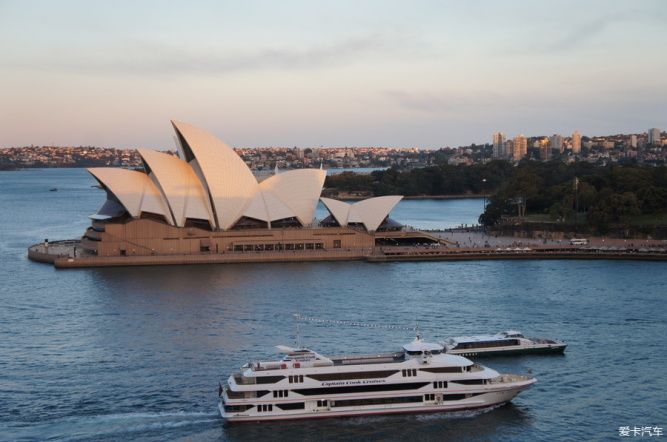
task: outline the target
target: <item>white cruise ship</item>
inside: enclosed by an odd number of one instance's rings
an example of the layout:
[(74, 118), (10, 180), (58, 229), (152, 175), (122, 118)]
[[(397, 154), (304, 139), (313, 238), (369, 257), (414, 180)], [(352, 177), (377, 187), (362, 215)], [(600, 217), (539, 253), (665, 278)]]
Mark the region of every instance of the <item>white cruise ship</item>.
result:
[(424, 342), (419, 335), (400, 351), (393, 353), (332, 357), (326, 357), (305, 348), (278, 347), (285, 355), (281, 360), (244, 364), (241, 373), (230, 375), (224, 390), (221, 385), (219, 409), (223, 418), (229, 422), (275, 420), (412, 412), (429, 412), (458, 410), (492, 406), (506, 402), (534, 383), (536, 379), (524, 376), (500, 374), (494, 370), (472, 362), (464, 357), (444, 353), (442, 345)]
[(513, 330), (509, 330), (492, 335), (483, 335), (451, 338), (446, 342), (442, 343), (446, 353), (460, 355), (466, 357), (475, 357), (505, 355), (542, 354), (549, 353), (563, 353), (568, 344), (560, 340), (541, 338), (527, 338), (519, 331)]

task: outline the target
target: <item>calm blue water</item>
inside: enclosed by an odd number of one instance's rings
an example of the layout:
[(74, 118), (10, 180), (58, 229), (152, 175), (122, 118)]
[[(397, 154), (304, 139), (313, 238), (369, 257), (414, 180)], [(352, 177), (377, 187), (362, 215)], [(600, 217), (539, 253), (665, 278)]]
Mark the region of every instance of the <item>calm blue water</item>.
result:
[[(322, 263), (213, 265), (64, 270), (26, 260), (26, 247), (44, 239), (66, 239), (80, 236), (89, 223), (86, 216), (101, 207), (105, 193), (90, 186), (96, 182), (81, 170), (0, 172), (0, 440), (394, 440), (532, 441), (537, 440), (620, 440), (618, 427), (667, 427), (666, 375), (666, 263), (622, 261), (515, 261), (409, 263)], [(490, 333), (516, 327), (527, 334), (565, 339), (570, 345), (564, 356), (540, 356), (488, 359), (483, 363), (506, 373), (524, 374), (530, 369), (539, 382), (507, 405), (484, 411), (233, 425), (223, 424), (216, 410), (218, 383), (248, 360), (278, 356), (274, 344), (293, 344), (295, 337), (293, 312), (310, 317), (413, 327), (419, 325), (425, 338), (436, 340), (459, 334)], [(319, 323), (301, 323), (302, 343), (328, 355), (394, 349), (412, 339), (411, 332), (397, 329), (349, 327)], [(472, 200), (401, 202), (391, 217), (417, 227), (430, 227), (432, 223), (475, 223), (482, 203)]]

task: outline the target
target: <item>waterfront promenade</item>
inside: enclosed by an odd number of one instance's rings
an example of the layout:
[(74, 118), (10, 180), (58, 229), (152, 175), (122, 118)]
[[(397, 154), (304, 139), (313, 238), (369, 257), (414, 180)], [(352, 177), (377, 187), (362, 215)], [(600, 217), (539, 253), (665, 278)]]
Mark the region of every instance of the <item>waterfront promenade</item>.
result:
[(400, 246), (380, 246), (366, 248), (248, 252), (236, 252), (216, 253), (206, 252), (185, 254), (136, 256), (97, 256), (84, 253), (76, 240), (36, 244), (28, 248), (29, 259), (52, 264), (59, 268), (122, 266), (219, 263), (233, 263), (366, 260), (370, 262), (458, 260), (521, 259), (615, 259), (667, 261), (667, 242), (660, 240), (631, 240), (600, 238), (589, 238), (588, 245), (571, 245), (567, 239), (535, 239), (487, 235), (484, 231), (472, 229), (452, 229), (427, 232), (429, 236), (441, 243), (432, 242)]

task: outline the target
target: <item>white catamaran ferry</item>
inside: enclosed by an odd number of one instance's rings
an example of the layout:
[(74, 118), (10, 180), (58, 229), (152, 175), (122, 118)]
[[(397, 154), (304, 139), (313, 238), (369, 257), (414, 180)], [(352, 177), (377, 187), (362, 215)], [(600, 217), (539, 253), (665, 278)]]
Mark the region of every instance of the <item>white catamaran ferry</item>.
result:
[(392, 353), (351, 356), (327, 357), (305, 348), (277, 347), (286, 355), (279, 361), (248, 363), (241, 368), (241, 373), (230, 375), (225, 388), (221, 387), (219, 409), (223, 418), (230, 422), (274, 420), (393, 413), (460, 410), (491, 406), (509, 401), (522, 391), (537, 381), (533, 378), (514, 375), (502, 375), (494, 370), (474, 363), (460, 356), (445, 354), (442, 345), (424, 342), (419, 335), (400, 351)]
[(473, 357), (501, 355), (540, 353), (563, 353), (568, 344), (558, 340), (542, 338), (527, 338), (519, 331), (513, 330), (509, 330), (492, 335), (464, 336), (450, 338), (448, 341), (442, 344), (448, 354), (455, 354), (467, 357)]

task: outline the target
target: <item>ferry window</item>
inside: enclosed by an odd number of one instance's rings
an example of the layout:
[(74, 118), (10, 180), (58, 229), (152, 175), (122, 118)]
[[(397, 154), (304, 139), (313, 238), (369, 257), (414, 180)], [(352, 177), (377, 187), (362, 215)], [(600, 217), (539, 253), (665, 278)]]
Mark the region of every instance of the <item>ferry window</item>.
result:
[(304, 377), (303, 375), (299, 375), (299, 382), (304, 382)]
[(315, 245), (315, 249), (323, 249), (324, 247), (323, 248), (323, 243), (316, 243)]
[(341, 240), (334, 240), (333, 243), (333, 248), (340, 248), (342, 247), (341, 242)]
[(268, 244), (265, 246), (265, 250), (268, 251), (273, 251), (274, 249), (274, 245), (272, 244)]

